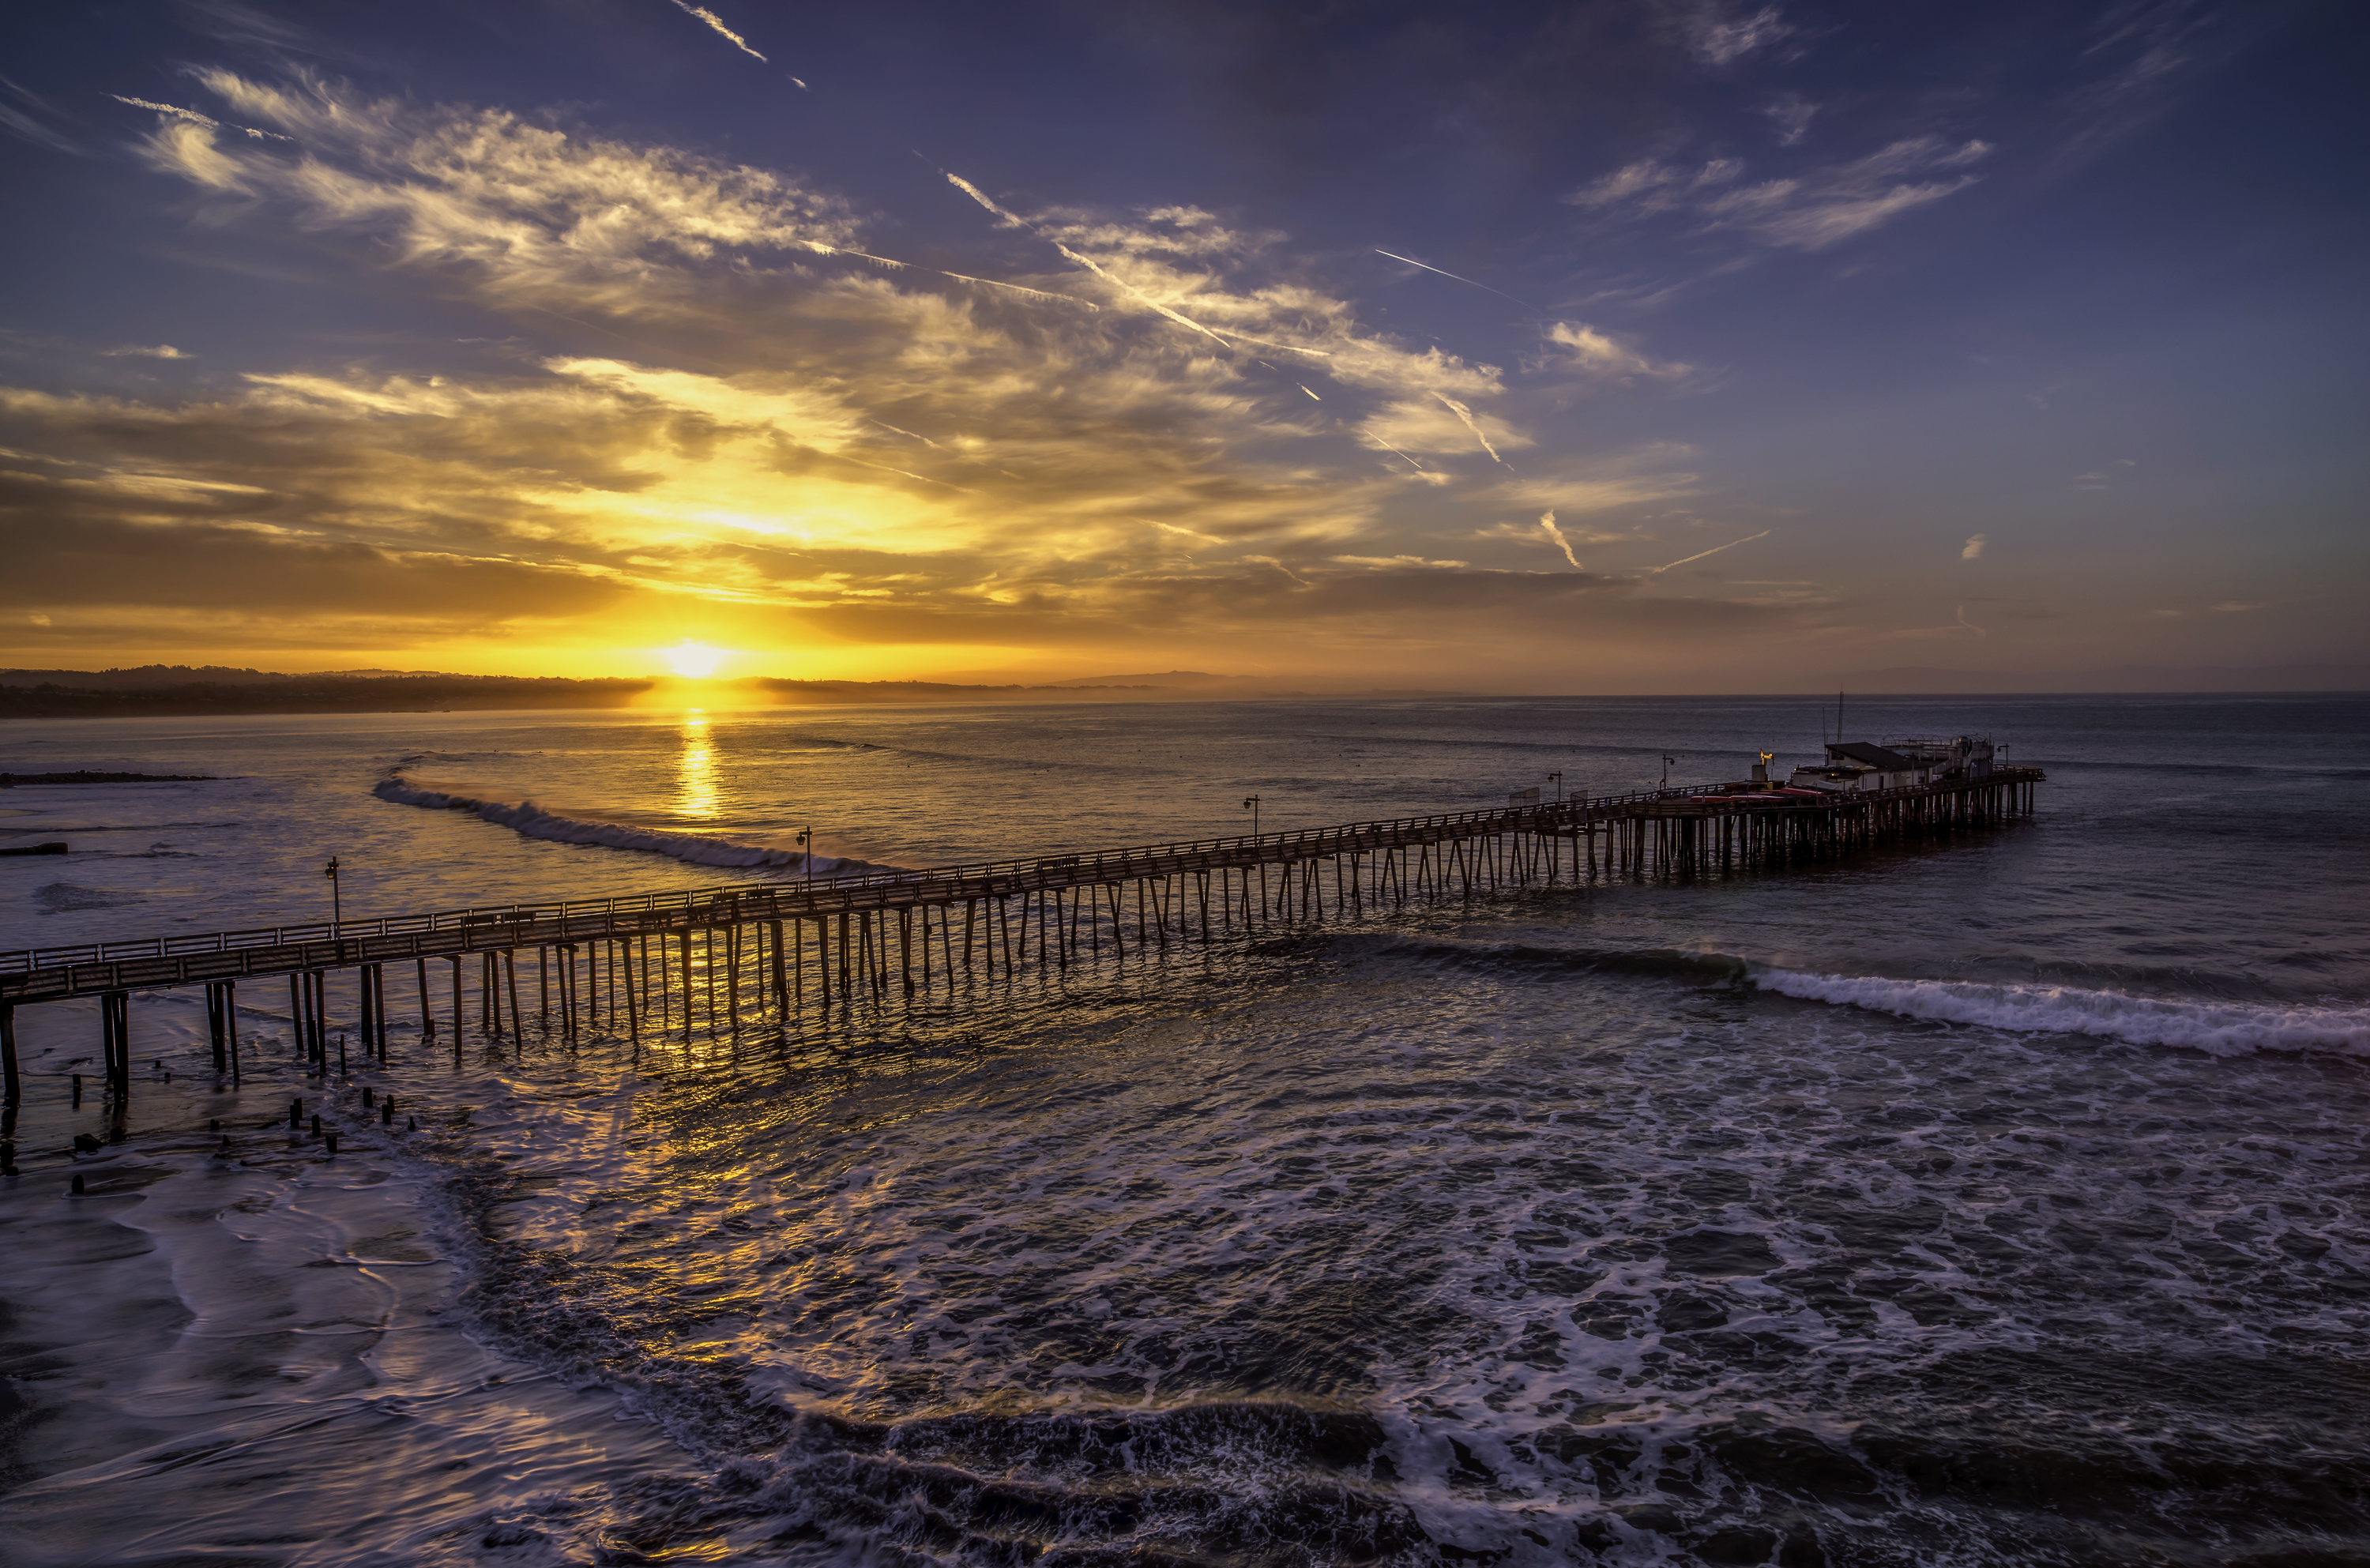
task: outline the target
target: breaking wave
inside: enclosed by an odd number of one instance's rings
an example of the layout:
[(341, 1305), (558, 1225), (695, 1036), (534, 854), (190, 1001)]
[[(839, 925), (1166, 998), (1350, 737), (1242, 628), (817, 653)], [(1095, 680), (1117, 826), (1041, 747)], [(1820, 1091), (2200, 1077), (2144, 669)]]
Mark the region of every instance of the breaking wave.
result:
[(1755, 965), (1748, 972), (1749, 982), (1764, 991), (1917, 1019), (1981, 1025), (2020, 1032), (2076, 1033), (2140, 1044), (2196, 1049), (2220, 1057), (2264, 1052), (2330, 1052), (2370, 1057), (2370, 1008), (2252, 1005), (2153, 998), (2068, 986), (2005, 985), (1811, 974)]
[(778, 867), (810, 870), (819, 875), (892, 869), (848, 858), (839, 858), (736, 842), (724, 838), (576, 818), (546, 812), (530, 800), (512, 804), (414, 787), (398, 777), (381, 780), (372, 792), (383, 801), (428, 808), (473, 812), (484, 821), (509, 827), (526, 837), (662, 854), (689, 863), (723, 868)]

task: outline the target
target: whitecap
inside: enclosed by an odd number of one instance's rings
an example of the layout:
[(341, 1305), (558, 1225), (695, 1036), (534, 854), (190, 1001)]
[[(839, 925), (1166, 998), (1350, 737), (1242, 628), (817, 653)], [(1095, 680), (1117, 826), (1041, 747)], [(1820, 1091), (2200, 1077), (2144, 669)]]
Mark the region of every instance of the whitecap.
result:
[(428, 808), (472, 811), (484, 821), (509, 827), (524, 836), (566, 843), (601, 846), (663, 854), (694, 864), (729, 868), (801, 867), (818, 874), (893, 869), (871, 866), (853, 859), (807, 855), (801, 851), (739, 843), (724, 838), (577, 818), (546, 812), (530, 800), (511, 803), (414, 788), (397, 777), (377, 783), (373, 791), (380, 800)]
[(2223, 1057), (2263, 1052), (2328, 1051), (2370, 1056), (2370, 1009), (2327, 1006), (2274, 1006), (2155, 998), (2062, 986), (2020, 986), (1802, 973), (1755, 964), (1747, 976), (1758, 988), (1801, 998), (1856, 1007), (1909, 1018), (1987, 1026), (2019, 1032), (2075, 1033), (2139, 1044), (2192, 1048)]

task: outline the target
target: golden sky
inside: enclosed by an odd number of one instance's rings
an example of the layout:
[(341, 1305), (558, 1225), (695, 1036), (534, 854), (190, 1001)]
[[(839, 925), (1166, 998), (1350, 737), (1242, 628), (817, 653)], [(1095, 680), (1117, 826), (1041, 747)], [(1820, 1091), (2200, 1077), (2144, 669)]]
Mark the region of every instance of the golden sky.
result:
[[(1750, 156), (1611, 129), (1574, 146), (1488, 279), (1422, 220), (1346, 245), (1349, 220), (1251, 187), (1233, 204), (1169, 199), (1225, 185), (1226, 163), (1140, 180), (1145, 201), (1066, 199), (1060, 159), (945, 135), (891, 179), (730, 151), (749, 99), (722, 99), (704, 131), (629, 99), (554, 105), (547, 82), (519, 80), (512, 102), (366, 84), (289, 56), (187, 67), (144, 94), (110, 87), (118, 141), (69, 144), (116, 225), (88, 246), (137, 254), (141, 289), (72, 289), (72, 331), (13, 329), (0, 408), (13, 565), (0, 600), (6, 663), (74, 667), (162, 662), (637, 675), (686, 640), (730, 651), (720, 674), (876, 678), (997, 672), (1053, 677), (1169, 668), (1524, 690), (1722, 685), (1895, 664), (2008, 667), (2332, 657), (2360, 640), (2296, 576), (2311, 548), (2284, 548), (2276, 582), (2238, 558), (2244, 496), (2132, 422), (2066, 440), (2050, 408), (2080, 398), (2037, 360), (1996, 375), (1973, 340), (1936, 343), (1926, 323), (1853, 334), (1847, 369), (1770, 340), (1789, 298), (1917, 265), (1911, 236), (2008, 176), (1998, 116), (1847, 126), (1775, 104), (1777, 47), (1708, 32), (1669, 50), (1757, 115)], [(1663, 237), (1615, 268), (1587, 252), (1652, 233)], [(705, 57), (685, 71), (759, 70), (752, 49)], [(809, 85), (774, 71), (764, 90), (804, 105)], [(1902, 356), (1951, 360), (1903, 390)]]

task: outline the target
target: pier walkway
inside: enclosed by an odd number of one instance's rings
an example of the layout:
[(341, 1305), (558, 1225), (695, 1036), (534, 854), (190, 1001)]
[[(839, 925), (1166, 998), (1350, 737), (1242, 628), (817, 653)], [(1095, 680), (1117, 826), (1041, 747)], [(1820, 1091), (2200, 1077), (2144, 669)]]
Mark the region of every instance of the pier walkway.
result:
[[(628, 1031), (740, 1027), (745, 1007), (823, 1009), (1033, 966), (1064, 968), (1088, 955), (1202, 940), (1252, 923), (1311, 919), (1507, 887), (1680, 878), (1820, 861), (1863, 847), (1988, 826), (2032, 810), (2040, 769), (2006, 767), (1979, 778), (1817, 800), (1742, 800), (1715, 785), (936, 869), (774, 882), (550, 904), (510, 904), (407, 916), (0, 952), (0, 1059), (8, 1105), (21, 1098), (14, 1016), (17, 1006), (99, 997), (106, 1090), (119, 1106), (130, 1096), (129, 991), (204, 985), (216, 1072), (237, 1073), (239, 981), (285, 980), (288, 1019), (310, 1061), (328, 1062), (328, 976), (351, 971), (356, 983), (350, 1015), (364, 1053), (384, 1060), (391, 1024), (385, 971), (390, 963), (414, 969), (412, 1024), (431, 1039), (443, 1026), (457, 1049), (471, 1010), (486, 1033), (520, 1032), (532, 1016), (571, 1034), (585, 1025)], [(535, 1008), (522, 1007), (520, 955), (530, 955)], [(431, 960), (449, 966), (449, 987), (432, 984)]]

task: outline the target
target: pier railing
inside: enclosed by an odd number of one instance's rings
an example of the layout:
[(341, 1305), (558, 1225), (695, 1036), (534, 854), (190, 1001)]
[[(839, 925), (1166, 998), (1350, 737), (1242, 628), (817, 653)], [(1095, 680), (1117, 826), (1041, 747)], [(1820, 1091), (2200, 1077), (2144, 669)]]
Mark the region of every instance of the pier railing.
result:
[(1721, 786), (1700, 786), (1294, 830), (928, 868), (748, 882), (682, 890), (546, 903), (510, 903), (408, 915), (293, 924), (203, 934), (169, 935), (0, 951), (0, 976), (80, 966), (319, 945), (358, 951), (375, 939), (451, 933), (508, 937), (523, 927), (593, 935), (632, 917), (721, 917), (804, 911), (810, 901), (837, 908), (869, 901), (849, 895), (894, 889), (901, 902), (962, 897), (1060, 883), (1069, 885), (1131, 879), (1179, 861), (1203, 866), (1256, 864), (1316, 858), (1378, 845), (1527, 829), (1551, 831), (1593, 815), (1658, 801), (1718, 794)]
[(926, 869), (879, 870), (811, 878), (792, 876), (667, 892), (543, 903), (511, 903), (417, 914), (64, 945), (0, 952), (0, 1006), (142, 986), (172, 986), (531, 946), (548, 946), (743, 923), (946, 905), (1058, 889), (1121, 883), (1178, 873), (1283, 864), (1513, 834), (1557, 835), (1628, 831), (1660, 818), (1835, 816), (1915, 797), (1935, 798), (2039, 779), (2039, 769), (2010, 767), (1984, 778), (1811, 799), (1739, 798), (1722, 785), (1663, 788), (1564, 801)]

